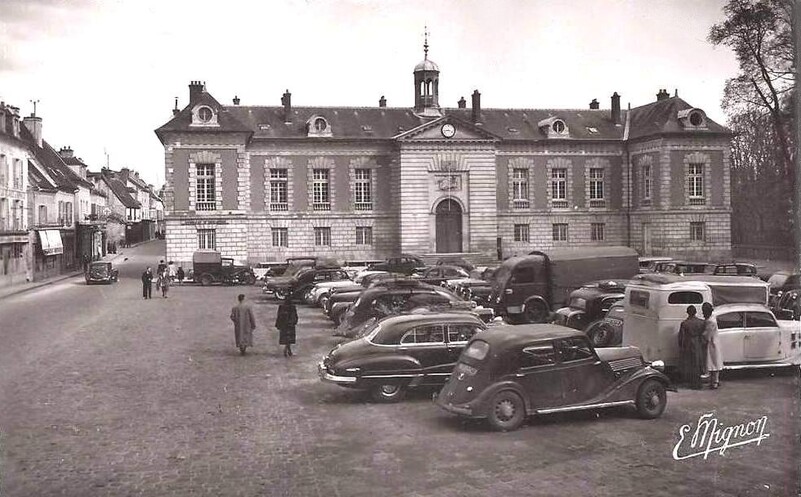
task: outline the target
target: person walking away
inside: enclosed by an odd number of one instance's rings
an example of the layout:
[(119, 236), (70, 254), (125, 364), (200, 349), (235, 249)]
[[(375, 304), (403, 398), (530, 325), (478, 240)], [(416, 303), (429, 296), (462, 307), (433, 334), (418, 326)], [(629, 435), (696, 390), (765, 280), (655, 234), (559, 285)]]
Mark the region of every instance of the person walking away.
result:
[(695, 306), (689, 305), (686, 311), (688, 317), (681, 323), (678, 337), (680, 357), (679, 358), (679, 368), (683, 381), (690, 385), (691, 389), (701, 389), (701, 376), (704, 372), (706, 360), (704, 345), (705, 337), (704, 339), (705, 322), (696, 316), (697, 311)]
[(296, 334), (295, 329), (298, 319), (296, 307), (290, 296), (279, 305), (277, 313), (275, 325), (279, 332), (279, 345), (284, 345), (284, 349), (283, 353), (285, 357), (289, 357), (294, 356), (290, 345), (295, 344), (296, 338)]
[(246, 348), (253, 345), (253, 330), (256, 328), (254, 315), (252, 309), (249, 304), (244, 302), (245, 298), (245, 294), (238, 294), (238, 304), (232, 307), (230, 318), (235, 327), (235, 342), (240, 351), (241, 355), (245, 355)]
[(141, 277), (143, 288), (142, 286), (143, 299), (148, 299), (152, 298), (152, 284), (153, 276), (151, 268), (147, 267), (143, 273)]
[(169, 279), (171, 283), (175, 281), (177, 268), (173, 260), (169, 261), (167, 268), (168, 270)]
[(161, 276), (160, 281), (163, 299), (168, 297), (168, 291), (171, 284), (171, 280), (169, 276), (169, 273), (167, 269), (165, 269)]
[(185, 276), (185, 275), (184, 271), (182, 267), (178, 267), (177, 271), (176, 272), (176, 277), (179, 285), (182, 285), (183, 280)]
[(160, 276), (167, 267), (167, 266), (164, 261), (165, 260), (160, 260), (158, 265), (156, 273)]
[(716, 320), (711, 317), (713, 310), (713, 306), (707, 302), (702, 305), (702, 310), (705, 320), (704, 335), (707, 343), (706, 358), (706, 367), (710, 373), (710, 386), (713, 390), (719, 388), (719, 374), (723, 367), (723, 362), (719, 338), (719, 333)]

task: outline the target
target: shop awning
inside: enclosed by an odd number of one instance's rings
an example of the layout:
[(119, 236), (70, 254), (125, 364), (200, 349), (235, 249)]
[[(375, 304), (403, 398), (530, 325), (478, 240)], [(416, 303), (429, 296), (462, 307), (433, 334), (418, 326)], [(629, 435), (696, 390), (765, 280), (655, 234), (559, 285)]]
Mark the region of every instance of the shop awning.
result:
[(46, 255), (54, 255), (63, 254), (63, 244), (59, 230), (38, 230), (42, 252)]

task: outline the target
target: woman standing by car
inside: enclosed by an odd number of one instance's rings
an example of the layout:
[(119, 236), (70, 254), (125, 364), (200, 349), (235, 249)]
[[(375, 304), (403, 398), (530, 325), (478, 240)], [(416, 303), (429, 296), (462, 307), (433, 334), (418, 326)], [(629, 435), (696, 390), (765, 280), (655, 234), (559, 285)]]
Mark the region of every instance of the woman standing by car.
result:
[(704, 336), (707, 342), (706, 366), (710, 374), (710, 386), (713, 390), (719, 388), (719, 374), (723, 366), (723, 362), (720, 348), (718, 328), (715, 319), (711, 318), (713, 307), (710, 303), (706, 302), (702, 306), (702, 310), (705, 320)]
[(295, 329), (298, 319), (296, 307), (290, 295), (279, 306), (277, 313), (275, 325), (279, 332), (279, 345), (284, 345), (284, 349), (283, 353), (285, 357), (289, 357), (294, 356), (290, 346), (295, 343)]

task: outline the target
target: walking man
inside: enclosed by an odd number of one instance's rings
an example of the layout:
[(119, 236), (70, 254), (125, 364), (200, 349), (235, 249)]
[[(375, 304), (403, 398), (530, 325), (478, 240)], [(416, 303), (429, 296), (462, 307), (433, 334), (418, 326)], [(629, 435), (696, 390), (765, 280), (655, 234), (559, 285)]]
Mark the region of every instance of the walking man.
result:
[(143, 299), (148, 299), (152, 298), (152, 286), (153, 274), (151, 268), (148, 266), (141, 276), (142, 283), (143, 287), (142, 286)]
[(680, 359), (679, 367), (683, 381), (689, 384), (692, 389), (701, 389), (701, 376), (704, 372), (706, 362), (704, 342), (705, 342), (704, 336), (705, 322), (697, 317), (696, 318), (697, 311), (695, 306), (691, 305), (687, 307), (687, 318), (681, 323), (678, 337), (680, 354)]
[(243, 301), (246, 299), (244, 294), (238, 294), (238, 304), (232, 307), (230, 318), (235, 327), (235, 342), (240, 351), (241, 355), (245, 355), (246, 348), (253, 345), (253, 330), (256, 328), (254, 315), (251, 306)]

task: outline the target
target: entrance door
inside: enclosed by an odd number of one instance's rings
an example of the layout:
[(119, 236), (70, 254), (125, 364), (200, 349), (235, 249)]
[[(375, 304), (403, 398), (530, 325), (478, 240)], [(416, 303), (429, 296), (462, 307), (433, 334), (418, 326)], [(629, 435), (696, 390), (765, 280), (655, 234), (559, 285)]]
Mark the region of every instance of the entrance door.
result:
[(447, 199), (439, 203), (436, 208), (436, 253), (455, 253), (462, 252), (462, 211), (460, 205), (455, 200)]

